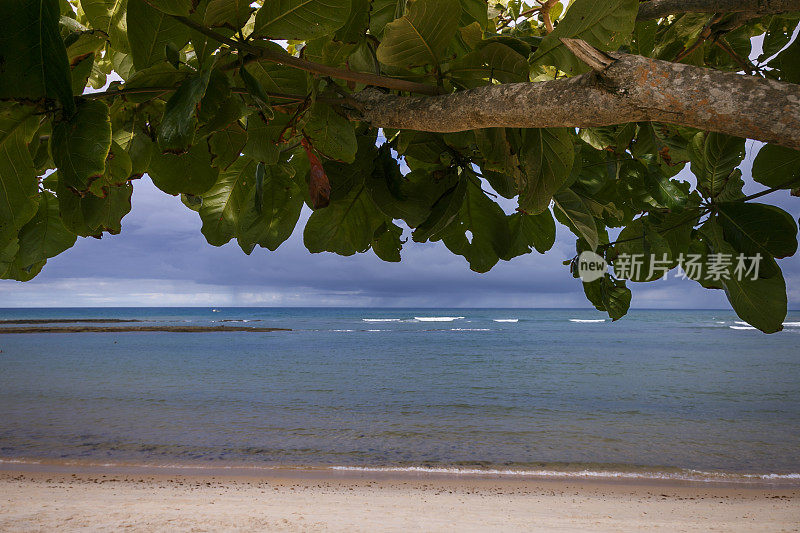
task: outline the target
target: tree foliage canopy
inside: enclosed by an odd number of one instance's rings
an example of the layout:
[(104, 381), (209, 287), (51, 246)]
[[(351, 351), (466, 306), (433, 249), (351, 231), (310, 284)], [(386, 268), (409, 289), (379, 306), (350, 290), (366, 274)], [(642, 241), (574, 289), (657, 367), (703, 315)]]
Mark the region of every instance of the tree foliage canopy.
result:
[[(800, 2), (768, 0), (757, 2), (693, 1), (690, 13), (674, 0), (579, 0), (524, 3), (514, 0), (147, 0), (0, 0), (0, 277), (25, 281), (37, 276), (48, 259), (69, 249), (78, 238), (120, 233), (136, 180), (147, 174), (156, 186), (198, 213), (207, 242), (217, 247), (235, 239), (246, 255), (259, 246), (273, 251), (294, 232), (304, 204), (313, 211), (302, 233), (308, 251), (350, 255), (372, 251), (384, 261), (400, 261), (405, 226), (415, 242), (438, 241), (480, 273), (522, 254), (547, 252), (554, 244), (556, 220), (577, 236), (576, 253), (593, 249), (618, 271), (620, 257), (639, 253), (677, 267), (684, 256), (761, 255), (761, 268), (756, 279), (699, 275), (693, 280), (710, 289), (723, 289), (737, 315), (765, 332), (780, 331), (787, 307), (786, 286), (776, 259), (795, 254), (797, 223), (785, 210), (753, 201), (769, 192), (800, 187), (800, 132), (789, 134), (800, 115), (800, 42), (793, 39), (800, 17)], [(752, 83), (754, 106), (780, 109), (778, 118), (762, 126), (753, 113), (730, 120), (714, 99), (748, 97), (695, 90), (716, 71), (725, 84)], [(616, 320), (626, 313), (632, 296), (625, 280), (610, 273), (583, 286), (590, 302)], [(746, 198), (741, 188), (745, 141), (730, 132), (768, 142), (753, 162), (753, 179), (768, 189)], [(548, 91), (554, 100), (527, 102), (505, 127), (479, 127), (499, 104), (512, 116), (517, 95), (526, 90)], [(633, 114), (618, 113), (600, 101), (580, 101), (580, 91), (590, 89), (616, 105), (639, 105)], [(696, 109), (686, 110), (667, 86), (676, 75)], [(764, 52), (752, 63), (751, 38), (762, 35)], [(516, 212), (505, 213), (496, 196), (519, 201)], [(687, 166), (697, 179), (694, 184), (675, 177)], [(627, 281), (643, 282), (658, 278), (645, 270)], [(641, 72), (617, 72), (629, 65), (646, 65)], [(619, 81), (628, 75), (635, 90)]]

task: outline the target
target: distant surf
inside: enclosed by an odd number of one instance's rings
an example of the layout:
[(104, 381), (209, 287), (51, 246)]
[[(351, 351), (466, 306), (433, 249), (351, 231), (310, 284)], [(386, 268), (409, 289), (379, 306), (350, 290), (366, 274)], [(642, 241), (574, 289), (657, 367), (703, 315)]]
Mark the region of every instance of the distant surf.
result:
[(494, 322), (505, 323), (516, 323), (520, 320), (516, 318), (512, 318), (514, 319), (493, 319)]
[(414, 317), (415, 320), (422, 322), (448, 322), (458, 320), (466, 318), (462, 316), (455, 317), (445, 316), (438, 316), (436, 317)]
[(569, 319), (570, 322), (579, 323), (601, 323), (607, 321), (604, 319), (578, 319), (573, 318)]

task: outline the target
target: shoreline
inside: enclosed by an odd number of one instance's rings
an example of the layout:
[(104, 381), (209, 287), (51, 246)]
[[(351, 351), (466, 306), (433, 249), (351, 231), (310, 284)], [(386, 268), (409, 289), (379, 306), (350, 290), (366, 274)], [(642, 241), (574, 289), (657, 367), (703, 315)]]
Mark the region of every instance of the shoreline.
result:
[(739, 487), (687, 484), (651, 484), (586, 480), (544, 480), (480, 478), (386, 477), (374, 475), (320, 475), (321, 471), (280, 472), (273, 476), (136, 474), (0, 471), (0, 531), (112, 529), (124, 528), (136, 531), (253, 530), (299, 531), (324, 529), (338, 531), (400, 531), (412, 528), (428, 531), (544, 530), (643, 531), (659, 528), (670, 531), (706, 531), (712, 529), (731, 531), (796, 531), (800, 522), (800, 489)]

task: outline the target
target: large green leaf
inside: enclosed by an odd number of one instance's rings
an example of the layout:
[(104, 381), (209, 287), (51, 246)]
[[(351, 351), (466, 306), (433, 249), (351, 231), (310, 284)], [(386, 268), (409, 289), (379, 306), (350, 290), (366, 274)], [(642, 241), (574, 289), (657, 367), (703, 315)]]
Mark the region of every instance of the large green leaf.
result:
[(34, 101), (46, 99), (59, 101), (63, 107), (66, 115), (71, 117), (75, 108), (72, 90), (71, 75), (65, 45), (59, 33), (59, 20), (60, 12), (58, 0), (0, 0), (0, 85), (0, 100), (5, 99), (22, 98)]
[(350, 14), (351, 6), (351, 0), (269, 0), (257, 12), (255, 20), (254, 34), (279, 39), (309, 40), (332, 33), (346, 23)]
[(19, 231), (19, 250), (16, 261), (23, 265), (31, 265), (45, 260), (59, 254), (73, 246), (77, 238), (76, 234), (66, 228), (59, 215), (59, 201), (50, 191), (41, 191), (38, 209), (35, 216)]
[(346, 256), (364, 252), (369, 248), (376, 230), (385, 221), (385, 217), (379, 211), (371, 199), (365, 185), (361, 184), (355, 187), (343, 198), (331, 202), (328, 207), (314, 211), (307, 222), (304, 232), (304, 242), (307, 249), (314, 254), (327, 251)]
[(121, 231), (121, 219), (131, 211), (132, 184), (128, 183), (118, 186), (107, 187), (105, 197), (90, 195), (83, 197), (78, 196), (59, 183), (57, 190), (61, 220), (70, 231), (82, 236), (93, 236), (98, 237), (104, 232), (118, 235)]
[(580, 195), (569, 189), (565, 189), (554, 196), (554, 213), (557, 220), (569, 228), (578, 237), (584, 239), (589, 246), (591, 250), (595, 250), (599, 243), (599, 238), (597, 230), (597, 226), (594, 218)]
[(411, 4), (406, 15), (386, 25), (383, 38), (376, 52), (378, 60), (384, 64), (403, 68), (429, 64), (438, 65), (448, 44), (456, 33), (461, 13), (461, 7), (458, 0), (418, 0)]
[(193, 11), (200, 0), (144, 0), (154, 8), (160, 11), (172, 15), (187, 16)]
[(644, 216), (632, 222), (621, 231), (617, 239), (617, 243), (614, 248), (614, 264), (617, 277), (636, 282), (652, 281), (663, 277), (675, 264), (669, 242), (657, 231), (650, 224), (649, 216)]
[(227, 27), (231, 29), (237, 30), (245, 25), (250, 17), (251, 11), (250, 3), (246, 0), (210, 0), (206, 8), (204, 15), (204, 25), (211, 27)]
[(528, 81), (528, 65), (527, 58), (520, 54), (512, 48), (499, 42), (491, 42), (469, 53), (454, 63), (448, 71), (449, 75), (462, 85), (469, 87), (484, 85), (491, 80), (496, 80), (502, 83), (508, 83)]
[(463, 204), (465, 198), (467, 186), (467, 179), (460, 177), (457, 182), (445, 191), (434, 203), (431, 207), (430, 213), (426, 219), (414, 230), (412, 237), (415, 242), (424, 242), (430, 239), (435, 240), (441, 238), (442, 232), (446, 230), (450, 224), (456, 220)]
[(503, 257), (507, 255), (510, 245), (510, 233), (505, 214), (498, 204), (489, 199), (476, 182), (471, 179), (466, 179), (467, 184), (465, 198), (456, 220), (448, 226), (442, 236), (442, 240), (449, 250), (466, 258), (472, 270), (479, 272), (487, 272)]
[(178, 153), (186, 152), (193, 142), (197, 125), (196, 108), (206, 91), (212, 69), (206, 69), (184, 81), (167, 102), (163, 118), (159, 129), (158, 142), (160, 148), (163, 152)]
[(212, 165), (212, 156), (207, 142), (198, 142), (187, 153), (179, 155), (173, 154), (153, 153), (148, 172), (155, 185), (164, 192), (175, 195), (183, 193), (199, 196), (207, 192), (217, 180), (219, 169)]
[(401, 238), (403, 233), (403, 229), (391, 222), (387, 221), (376, 230), (372, 244), (372, 248), (376, 255), (381, 259), (388, 262), (401, 262), (401, 257), (400, 252), (404, 242)]
[(325, 104), (317, 103), (313, 107), (311, 115), (305, 126), (303, 131), (316, 149), (330, 158), (348, 163), (354, 162), (356, 152), (358, 147), (353, 123), (336, 112), (332, 107)]
[(561, 38), (575, 38), (580, 39), (601, 50), (614, 50), (630, 42), (639, 6), (639, 0), (574, 0), (570, 5), (565, 15), (553, 32), (547, 35), (531, 58), (534, 63), (554, 66), (563, 72), (572, 75), (587, 71), (588, 67), (575, 57), (561, 42)]
[(134, 66), (138, 70), (144, 69), (166, 59), (166, 51), (167, 45), (177, 50), (182, 49), (189, 39), (189, 31), (187, 27), (169, 15), (152, 7), (143, 0), (128, 0), (127, 16), (128, 36)]
[(770, 255), (779, 258), (793, 256), (797, 249), (797, 225), (793, 217), (785, 211), (777, 207), (758, 203), (728, 202), (717, 204), (719, 225), (723, 228), (725, 241), (729, 243), (737, 252), (748, 254), (760, 253), (766, 256)]
[(281, 164), (265, 166), (263, 181), (260, 187), (254, 183), (245, 196), (245, 203), (239, 218), (238, 243), (245, 253), (250, 254), (256, 244), (273, 251), (290, 237), (298, 221), (302, 208), (304, 199), (302, 191), (291, 175), (291, 167)]
[(506, 256), (500, 258), (507, 259), (529, 253), (535, 248), (539, 253), (544, 253), (553, 247), (555, 242), (556, 232), (554, 218), (549, 210), (546, 210), (536, 215), (519, 212), (513, 214), (508, 219), (510, 234), (510, 244)]
[(246, 157), (241, 157), (230, 168), (220, 173), (219, 178), (212, 188), (203, 195), (203, 201), (199, 211), (203, 223), (201, 231), (209, 243), (215, 246), (220, 246), (231, 240), (236, 234), (240, 215), (243, 210), (247, 191), (255, 185), (256, 162)]
[(630, 306), (631, 300), (631, 291), (626, 286), (625, 281), (613, 279), (608, 273), (603, 277), (591, 282), (584, 282), (583, 286), (585, 294), (589, 300), (598, 310), (607, 312), (613, 322), (623, 317), (627, 312)]
[(717, 133), (708, 133), (700, 132), (695, 135), (689, 147), (689, 154), (691, 162), (691, 168), (698, 181), (698, 187), (706, 196), (714, 198), (721, 193), (734, 170), (745, 157), (745, 143), (744, 139)]
[[(787, 311), (787, 299), (785, 282), (779, 267), (772, 257), (767, 256), (761, 259), (758, 277), (754, 279), (751, 275), (738, 275), (736, 271), (737, 260), (731, 261), (720, 282), (732, 307), (740, 318), (767, 334), (782, 330)], [(736, 257), (736, 250), (725, 240), (723, 229), (716, 218), (710, 218), (700, 230), (705, 237), (711, 252), (730, 257)]]
[(108, 35), (112, 46), (117, 51), (127, 53), (129, 50), (126, 15), (128, 0), (80, 0), (80, 4), (92, 28), (101, 30)]
[(112, 132), (109, 108), (105, 103), (99, 100), (85, 100), (78, 103), (76, 114), (71, 119), (60, 122), (54, 127), (51, 142), (51, 149), (53, 160), (59, 171), (61, 181), (68, 188), (82, 195), (87, 192), (92, 182), (102, 176), (105, 170), (105, 162), (111, 148)]
[(16, 240), (19, 229), (33, 217), (37, 210), (38, 195), (37, 190), (37, 179), (33, 161), (27, 146), (30, 133), (35, 130), (36, 118), (32, 118), (29, 110), (20, 107), (10, 110), (0, 111), (0, 248), (4, 248)]
[(752, 174), (755, 181), (769, 187), (794, 188), (800, 185), (800, 151), (776, 145), (765, 145), (759, 151), (753, 165)]
[(521, 209), (532, 214), (539, 213), (547, 209), (554, 194), (560, 189), (567, 179), (571, 171), (574, 159), (574, 152), (572, 140), (568, 128), (552, 128), (548, 129), (528, 129), (522, 131), (522, 145), (519, 157), (524, 172), (519, 175), (518, 188), (520, 192), (519, 204)]

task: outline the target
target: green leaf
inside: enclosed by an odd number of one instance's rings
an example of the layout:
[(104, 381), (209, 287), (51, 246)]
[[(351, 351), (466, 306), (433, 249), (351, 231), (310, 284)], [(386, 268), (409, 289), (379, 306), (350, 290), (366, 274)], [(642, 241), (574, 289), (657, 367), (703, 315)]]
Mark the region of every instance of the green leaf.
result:
[(503, 257), (507, 256), (510, 244), (510, 235), (508, 223), (501, 207), (486, 196), (477, 182), (470, 179), (463, 179), (467, 182), (465, 198), (456, 219), (442, 234), (442, 240), (449, 250), (466, 258), (472, 270), (478, 272), (487, 272)]
[(776, 187), (789, 189), (800, 186), (800, 151), (776, 145), (766, 145), (760, 149), (754, 161), (752, 172), (753, 178), (757, 182), (769, 187)]
[(721, 193), (734, 170), (745, 157), (745, 143), (744, 139), (717, 133), (709, 133), (699, 132), (694, 137), (689, 147), (689, 154), (691, 162), (691, 168), (698, 181), (698, 187), (707, 197), (714, 198)]
[(608, 0), (600, 3), (595, 0), (574, 0), (570, 5), (565, 15), (559, 22), (554, 31), (547, 35), (531, 58), (534, 64), (553, 65), (563, 72), (573, 75), (588, 71), (588, 67), (575, 57), (563, 44), (560, 39), (565, 38), (575, 38), (580, 39), (601, 50), (616, 50), (621, 46), (630, 42), (639, 6), (638, 0)]
[(252, 114), (247, 119), (247, 141), (243, 149), (244, 154), (258, 161), (261, 161), (269, 165), (273, 165), (277, 163), (280, 151), (273, 137), (277, 137), (280, 132), (267, 124), (259, 114)]
[(305, 126), (303, 131), (310, 140), (315, 148), (330, 158), (348, 163), (353, 162), (358, 147), (354, 128), (354, 124), (334, 111), (332, 107), (325, 104), (315, 103), (308, 121)]
[(60, 10), (58, 0), (0, 0), (0, 63), (2, 70), (0, 77), (0, 100), (22, 98), (34, 101), (45, 99), (59, 101), (67, 117), (71, 116), (75, 110), (72, 89), (71, 75), (65, 46), (59, 32)]
[(370, 0), (352, 0), (351, 10), (348, 18), (344, 25), (337, 30), (334, 35), (334, 40), (343, 43), (358, 43), (364, 40), (366, 31), (369, 25), (370, 15)]
[(254, 35), (265, 36), (276, 39), (309, 40), (332, 33), (343, 26), (348, 20), (351, 9), (351, 0), (269, 0), (256, 13)]
[(385, 217), (381, 214), (370, 198), (365, 185), (361, 184), (355, 187), (343, 198), (331, 202), (328, 207), (314, 211), (307, 222), (304, 232), (304, 242), (307, 249), (312, 253), (318, 253), (326, 251), (346, 256), (364, 252), (370, 247), (376, 230), (385, 221)]
[(432, 206), (430, 214), (413, 232), (412, 237), (415, 242), (424, 242), (428, 240), (436, 240), (440, 238), (440, 233), (446, 229), (457, 217), (464, 202), (467, 186), (467, 180), (462, 177), (441, 195)]
[(171, 15), (186, 16), (193, 12), (199, 0), (145, 0), (149, 5), (158, 10)]
[(529, 67), (526, 58), (507, 45), (497, 42), (491, 42), (467, 54), (454, 63), (447, 73), (458, 82), (468, 87), (483, 85), (492, 80), (496, 80), (502, 83), (527, 82), (529, 78)]
[(105, 170), (105, 162), (111, 146), (111, 124), (108, 105), (99, 100), (84, 100), (79, 102), (76, 113), (71, 119), (57, 123), (53, 130), (51, 141), (51, 149), (53, 160), (58, 169), (63, 185), (81, 195), (87, 192), (92, 181), (102, 176)]
[(9, 110), (0, 110), (0, 248), (4, 248), (16, 240), (19, 229), (32, 218), (37, 210), (38, 195), (37, 178), (33, 162), (27, 144), (31, 132), (35, 130), (36, 118), (32, 118), (29, 110), (20, 107)]
[[(660, 267), (668, 270), (676, 265), (669, 242), (657, 231), (650, 226), (649, 216), (643, 216), (629, 224), (620, 233), (613, 251), (616, 276), (636, 282), (652, 281), (663, 277), (667, 272)], [(628, 257), (624, 268), (621, 259), (616, 259), (619, 255)]]
[(189, 28), (169, 15), (152, 7), (143, 0), (128, 0), (127, 18), (128, 36), (134, 66), (139, 71), (166, 59), (166, 50), (167, 44), (180, 51), (189, 40)]
[[(269, 93), (284, 93), (304, 95), (307, 94), (307, 77), (306, 73), (298, 69), (273, 63), (261, 62), (254, 62), (247, 65), (248, 72), (256, 78), (265, 91)], [(285, 50), (276, 44), (270, 43), (265, 47), (270, 50), (282, 54), (286, 54)]]
[(438, 65), (448, 44), (455, 35), (461, 14), (461, 7), (458, 0), (417, 0), (410, 6), (408, 14), (386, 25), (383, 38), (376, 51), (377, 59), (383, 64), (405, 68), (429, 64)]
[(210, 148), (206, 142), (201, 142), (194, 145), (187, 153), (179, 155), (173, 154), (153, 153), (151, 159), (148, 173), (156, 186), (166, 193), (175, 195), (185, 193), (200, 196), (207, 192), (215, 183), (219, 174), (219, 169), (212, 166)]
[(127, 53), (129, 50), (127, 31), (126, 13), (128, 0), (80, 0), (80, 5), (88, 20), (92, 28), (100, 30), (106, 33), (109, 37), (112, 46), (116, 51)]
[(193, 142), (197, 125), (196, 108), (205, 93), (209, 80), (211, 69), (206, 69), (200, 73), (185, 80), (167, 102), (163, 118), (159, 129), (158, 142), (160, 149), (164, 152), (176, 153), (180, 154), (186, 152)]
[(800, 43), (796, 38), (790, 45), (779, 54), (776, 58), (769, 62), (769, 66), (779, 71), (779, 80), (795, 84), (800, 83)]
[(77, 238), (76, 234), (68, 230), (64, 225), (60, 217), (58, 199), (50, 191), (41, 191), (38, 209), (34, 217), (19, 231), (19, 250), (16, 261), (22, 265), (31, 265), (43, 261), (59, 254), (73, 246)]
[(608, 273), (604, 277), (588, 283), (583, 283), (584, 292), (589, 300), (598, 310), (607, 312), (613, 322), (623, 317), (628, 311), (631, 301), (631, 291), (626, 286), (625, 281), (613, 279)]
[(565, 189), (554, 196), (554, 213), (558, 221), (566, 226), (577, 236), (585, 240), (591, 250), (596, 250), (599, 243), (599, 238), (596, 224), (594, 218), (581, 197), (570, 189)]
[(245, 25), (250, 17), (252, 11), (250, 4), (247, 0), (210, 0), (205, 11), (203, 25), (210, 27), (227, 27), (231, 29), (237, 30)]
[[(752, 276), (738, 276), (735, 271), (736, 260), (732, 262), (726, 274), (727, 279), (721, 279), (721, 284), (732, 307), (739, 317), (765, 333), (772, 333), (782, 330), (787, 311), (787, 299), (785, 282), (779, 266), (771, 257), (762, 258), (757, 279), (752, 279)], [(700, 230), (706, 238), (712, 253), (736, 256), (736, 250), (723, 238), (723, 229), (715, 218), (710, 218)]]
[(245, 197), (244, 207), (239, 217), (238, 242), (243, 251), (250, 254), (256, 244), (273, 251), (291, 236), (299, 218), (304, 200), (303, 193), (296, 181), (292, 179), (292, 169), (285, 164), (265, 166), (263, 181), (259, 190), (258, 182), (250, 188)]
[(725, 241), (731, 245), (737, 252), (751, 255), (755, 253), (780, 258), (793, 256), (797, 249), (797, 225), (793, 217), (785, 211), (775, 206), (756, 203), (734, 202), (716, 204), (719, 215), (718, 220), (724, 234)]
[(404, 13), (397, 14), (398, 5), (405, 5), (405, 0), (370, 0), (369, 23), (369, 32), (373, 35), (381, 39), (386, 25)]
[(391, 262), (400, 262), (402, 258), (400, 254), (403, 242), (401, 238), (403, 231), (400, 227), (391, 222), (386, 222), (377, 229), (372, 244), (372, 248), (376, 255), (384, 261)]
[(201, 231), (209, 243), (215, 246), (221, 246), (229, 241), (236, 235), (240, 214), (244, 207), (247, 190), (255, 186), (255, 178), (256, 162), (248, 158), (241, 157), (227, 170), (220, 172), (218, 181), (203, 196), (203, 200), (199, 212), (203, 223)]
[(521, 209), (532, 214), (539, 213), (547, 209), (554, 194), (560, 189), (567, 179), (571, 171), (574, 159), (574, 149), (568, 128), (551, 128), (549, 129), (531, 129), (523, 130), (521, 152), (519, 156), (523, 172), (519, 177), (518, 188), (520, 192), (519, 204)]
[(214, 133), (209, 139), (209, 144), (212, 155), (212, 164), (221, 169), (227, 169), (232, 163), (238, 159), (247, 141), (247, 133), (238, 122), (234, 122), (225, 129)]
[(518, 212), (508, 217), (508, 222), (510, 234), (510, 243), (508, 252), (502, 259), (508, 260), (514, 257), (530, 253), (532, 248), (542, 254), (551, 249), (555, 242), (556, 232), (554, 219), (550, 211), (546, 210), (539, 214), (534, 215)]
[(64, 224), (70, 231), (82, 236), (93, 236), (98, 237), (105, 231), (111, 234), (119, 234), (121, 230), (121, 219), (131, 211), (131, 198), (133, 189), (130, 183), (118, 186), (107, 187), (105, 197), (90, 195), (83, 197), (76, 195), (59, 182), (56, 189), (59, 201), (60, 216)]

